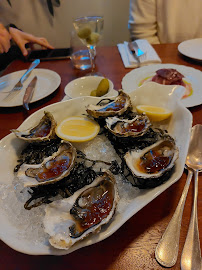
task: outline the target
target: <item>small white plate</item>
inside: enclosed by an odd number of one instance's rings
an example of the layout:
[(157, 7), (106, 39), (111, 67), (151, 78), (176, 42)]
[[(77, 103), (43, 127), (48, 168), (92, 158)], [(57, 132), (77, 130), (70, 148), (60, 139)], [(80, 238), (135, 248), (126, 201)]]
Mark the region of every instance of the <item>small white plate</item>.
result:
[[(48, 242), (47, 235), (36, 240), (25, 235), (21, 224), (16, 224), (12, 217), (14, 209), (9, 206), (9, 202), (5, 205), (6, 192), (10, 186), (9, 199), (10, 203), (16, 201), (14, 190), (12, 183), (14, 177), (13, 168), (16, 166), (18, 155), (25, 146), (25, 141), (16, 138), (14, 134), (10, 134), (0, 141), (0, 221), (0, 236), (1, 240), (14, 249), (27, 254), (36, 255), (65, 255), (85, 246), (91, 245), (103, 240), (111, 235), (116, 231), (130, 218), (178, 180), (181, 176), (183, 172), (190, 138), (190, 133), (192, 125), (192, 113), (182, 105), (180, 99), (184, 91), (184, 87), (174, 86), (164, 86), (154, 83), (148, 83), (148, 85), (144, 85), (129, 94), (134, 107), (140, 104), (154, 105), (159, 106), (165, 106), (174, 112), (171, 118), (167, 129), (169, 134), (175, 138), (179, 151), (179, 158), (176, 164), (176, 169), (168, 181), (155, 188), (144, 190), (138, 189), (127, 198), (120, 194), (119, 209), (115, 214), (111, 222), (104, 226), (99, 234), (92, 234), (84, 240), (77, 243), (68, 250), (61, 250), (52, 248)], [(27, 118), (19, 128), (19, 130), (25, 130), (36, 125), (44, 114), (44, 110), (52, 113), (56, 121), (59, 122), (69, 116), (86, 114), (86, 106), (90, 104), (96, 104), (103, 98), (81, 97), (66, 101), (52, 104), (37, 111)], [(29, 215), (23, 207), (24, 198), (20, 204), (22, 205), (21, 218), (27, 227)], [(35, 221), (42, 218), (44, 214), (41, 212), (41, 217), (36, 216)], [(104, 150), (102, 159), (107, 156)], [(32, 228), (26, 227), (27, 229), (31, 233)], [(39, 222), (39, 229), (41, 229), (41, 223)], [(154, 91), (156, 91), (156, 95), (153, 95)], [(7, 206), (7, 211), (4, 210)]]
[[(68, 97), (73, 98), (81, 97), (86, 96), (90, 96), (91, 91), (95, 90), (97, 87), (99, 83), (104, 77), (100, 76), (85, 76), (87, 77), (82, 77), (74, 80), (67, 84), (64, 90), (65, 93)], [(111, 80), (108, 79), (109, 83), (109, 90), (107, 94), (102, 97), (111, 96), (115, 96), (117, 95), (117, 91), (113, 89), (114, 86)]]
[(186, 56), (196, 60), (202, 60), (202, 38), (196, 38), (198, 39), (187, 40), (182, 42), (178, 45), (178, 49), (180, 53)]
[(125, 92), (129, 93), (134, 90), (136, 89), (143, 84), (147, 83), (147, 82), (151, 81), (151, 78), (155, 75), (157, 70), (164, 68), (167, 69), (171, 68), (175, 69), (181, 73), (184, 77), (183, 79), (186, 85), (186, 88), (188, 88), (190, 92), (190, 95), (186, 97), (184, 96), (182, 99), (182, 103), (185, 107), (189, 107), (196, 106), (202, 104), (202, 73), (201, 71), (188, 66), (172, 64), (155, 64), (147, 66), (146, 66), (135, 69), (131, 71), (124, 76), (122, 80), (122, 87)]
[(23, 97), (26, 89), (28, 85), (35, 76), (38, 78), (34, 93), (32, 98), (31, 103), (42, 99), (54, 92), (57, 89), (61, 82), (61, 78), (58, 73), (48, 69), (41, 69), (37, 68), (32, 71), (32, 72), (28, 78), (24, 81), (23, 86), (19, 93), (10, 100), (9, 101), (3, 100), (8, 94), (7, 92), (9, 92), (15, 85), (19, 80), (26, 70), (23, 70), (11, 73), (0, 78), (0, 107), (12, 107), (19, 106), (23, 105)]

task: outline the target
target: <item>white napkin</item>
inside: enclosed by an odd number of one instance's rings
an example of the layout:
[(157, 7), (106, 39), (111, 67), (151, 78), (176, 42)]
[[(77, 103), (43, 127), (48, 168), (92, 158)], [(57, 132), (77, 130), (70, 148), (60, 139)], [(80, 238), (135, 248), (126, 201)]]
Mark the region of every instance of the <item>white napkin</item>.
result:
[[(160, 63), (162, 62), (160, 58), (154, 49), (148, 41), (143, 39), (138, 39), (136, 41), (140, 49), (141, 49), (147, 53), (142, 57), (140, 57), (140, 66), (148, 65), (151, 64)], [(123, 44), (117, 44), (122, 60), (124, 64), (125, 68), (134, 68), (139, 66), (137, 61), (134, 57), (130, 51), (128, 47), (128, 42), (125, 41)]]

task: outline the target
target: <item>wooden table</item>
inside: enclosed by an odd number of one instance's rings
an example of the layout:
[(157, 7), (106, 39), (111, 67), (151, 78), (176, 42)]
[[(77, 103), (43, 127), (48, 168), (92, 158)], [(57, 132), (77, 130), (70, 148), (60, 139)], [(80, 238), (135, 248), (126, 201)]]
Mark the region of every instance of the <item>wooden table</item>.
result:
[[(32, 256), (22, 254), (12, 249), (2, 242), (0, 242), (0, 270), (46, 269), (75, 270), (83, 269), (94, 270), (147, 270), (152, 269), (159, 270), (164, 268), (159, 265), (155, 259), (154, 253), (156, 246), (162, 235), (175, 210), (182, 192), (186, 178), (186, 173), (184, 173), (180, 180), (165, 191), (131, 218), (116, 232), (111, 236), (103, 241), (91, 246), (76, 251), (68, 255), (59, 257), (53, 256)], [(29, 114), (22, 107), (8, 108), (0, 108), (0, 139), (10, 133), (10, 129), (16, 128), (31, 114), (37, 110), (53, 103), (60, 101), (64, 95), (64, 88), (68, 82), (78, 77), (85, 75), (85, 72), (74, 70), (69, 60), (41, 62), (38, 68), (46, 68), (57, 72), (61, 77), (62, 81), (60, 87), (52, 94), (48, 97), (31, 105)], [(104, 74), (114, 82), (115, 89), (120, 89), (123, 76), (131, 70), (125, 69), (123, 65), (118, 51), (116, 47), (97, 47), (97, 70)], [(177, 48), (177, 44), (168, 44), (164, 45), (153, 45), (162, 60), (163, 63), (170, 63), (184, 65), (193, 67), (202, 71), (202, 65), (179, 54)], [(175, 266), (169, 269), (180, 269), (180, 257), (186, 237), (191, 212), (194, 186), (192, 181), (190, 187), (185, 206), (182, 222), (178, 260)], [(198, 218), (201, 245), (202, 243), (202, 190), (200, 182), (202, 178), (200, 174), (199, 185)], [(202, 105), (200, 105), (189, 109), (193, 115), (193, 125), (198, 124), (202, 124)], [(16, 60), (5, 70), (4, 75), (18, 70), (26, 69), (29, 64)]]

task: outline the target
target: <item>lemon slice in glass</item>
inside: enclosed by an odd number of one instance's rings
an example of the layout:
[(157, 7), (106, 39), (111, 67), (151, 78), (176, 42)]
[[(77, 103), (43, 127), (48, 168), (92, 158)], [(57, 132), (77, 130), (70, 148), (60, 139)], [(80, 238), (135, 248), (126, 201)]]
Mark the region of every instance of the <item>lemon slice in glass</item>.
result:
[(172, 112), (169, 110), (165, 108), (161, 107), (146, 105), (140, 105), (136, 106), (137, 113), (144, 113), (148, 116), (151, 121), (160, 121), (164, 120), (168, 118), (172, 115)]
[(56, 132), (57, 136), (64, 140), (70, 141), (73, 142), (83, 142), (88, 141), (92, 139), (99, 133), (100, 127), (96, 122), (86, 117), (80, 116), (72, 116), (65, 119), (60, 123), (58, 124), (56, 128)]

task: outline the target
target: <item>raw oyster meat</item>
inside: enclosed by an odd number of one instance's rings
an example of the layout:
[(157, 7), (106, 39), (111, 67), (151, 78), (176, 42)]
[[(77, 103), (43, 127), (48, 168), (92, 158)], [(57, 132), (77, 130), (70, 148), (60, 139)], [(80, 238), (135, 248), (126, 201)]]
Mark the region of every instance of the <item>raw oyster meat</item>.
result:
[(137, 115), (131, 120), (125, 119), (121, 119), (117, 117), (108, 117), (106, 120), (106, 126), (108, 130), (112, 133), (117, 136), (124, 137), (136, 137), (144, 135), (147, 132), (151, 125), (149, 118), (145, 115)]
[(18, 171), (17, 176), (22, 183), (23, 181), (24, 187), (31, 187), (46, 184), (53, 183), (58, 181), (62, 179), (68, 175), (74, 166), (76, 157), (76, 150), (71, 143), (67, 142), (62, 142), (57, 152), (53, 153), (53, 155), (46, 158), (44, 160), (41, 164), (23, 164)]
[(44, 115), (37, 126), (33, 128), (24, 131), (20, 131), (15, 129), (10, 130), (19, 138), (30, 142), (35, 142), (46, 141), (51, 139), (55, 137), (55, 131), (56, 123), (53, 116), (50, 112), (44, 112)]
[(96, 105), (90, 104), (87, 108), (87, 113), (95, 118), (104, 117), (110, 116), (121, 115), (132, 108), (132, 104), (129, 96), (121, 90), (118, 91), (118, 96), (111, 102), (104, 105)]
[(146, 179), (146, 180), (159, 178), (164, 175), (167, 171), (171, 170), (175, 164), (179, 154), (179, 151), (177, 147), (173, 138), (169, 135), (165, 135), (162, 139), (155, 143), (143, 149), (144, 150), (133, 149), (127, 152), (124, 157), (127, 165), (131, 171), (134, 176), (140, 179)]
[(105, 171), (102, 175), (98, 176), (90, 185), (86, 186), (74, 193), (71, 197), (53, 202), (46, 206), (44, 222), (43, 220), (45, 230), (50, 236), (49, 242), (53, 247), (60, 249), (69, 249), (73, 245), (87, 236), (91, 233), (98, 233), (100, 230), (102, 225), (108, 223), (112, 217), (115, 211), (117, 203), (119, 198), (115, 179), (113, 175), (110, 171)]

